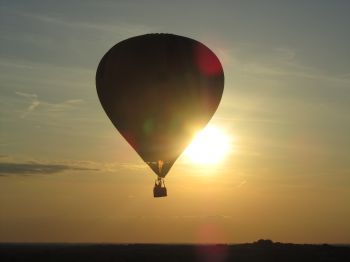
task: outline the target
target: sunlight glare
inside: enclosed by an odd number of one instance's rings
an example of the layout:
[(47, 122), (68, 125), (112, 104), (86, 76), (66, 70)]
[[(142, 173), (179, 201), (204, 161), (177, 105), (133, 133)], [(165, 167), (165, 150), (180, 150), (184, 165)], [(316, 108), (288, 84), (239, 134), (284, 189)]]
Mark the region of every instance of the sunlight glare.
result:
[(198, 132), (191, 144), (187, 148), (183, 154), (192, 162), (198, 164), (205, 165), (209, 165), (216, 164), (223, 160), (230, 150), (231, 146), (231, 140), (228, 135), (218, 128), (213, 126), (207, 126), (203, 131)]

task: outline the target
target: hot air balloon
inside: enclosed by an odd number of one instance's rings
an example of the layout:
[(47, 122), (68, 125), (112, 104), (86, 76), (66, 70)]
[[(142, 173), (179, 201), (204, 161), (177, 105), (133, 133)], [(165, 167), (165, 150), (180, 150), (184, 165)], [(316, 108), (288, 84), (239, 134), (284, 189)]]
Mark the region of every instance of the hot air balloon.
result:
[(223, 93), (224, 85), (224, 75), (222, 66), (218, 58), (210, 49), (200, 42), (186, 37), (170, 34), (146, 34), (127, 39), (116, 44), (104, 55), (98, 66), (96, 74), (96, 85), (98, 96), (104, 110), (115, 127), (138, 154), (150, 167), (158, 177), (155, 184), (154, 196), (166, 196), (166, 190), (163, 179), (168, 173), (176, 160), (191, 141), (196, 131), (205, 127), (217, 109)]

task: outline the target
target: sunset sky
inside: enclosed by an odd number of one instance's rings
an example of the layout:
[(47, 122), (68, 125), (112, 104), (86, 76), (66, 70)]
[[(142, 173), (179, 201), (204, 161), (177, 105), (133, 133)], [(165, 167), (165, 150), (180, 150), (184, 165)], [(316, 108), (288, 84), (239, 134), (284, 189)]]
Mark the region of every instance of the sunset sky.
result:
[[(0, 242), (88, 242), (227, 243), (250, 242), (262, 238), (283, 242), (310, 243), (350, 243), (350, 0), (318, 1), (120, 1), (0, 1)], [(209, 125), (222, 133), (226, 151), (218, 161), (195, 162), (189, 155), (182, 155), (165, 178), (169, 197), (154, 200), (152, 191), (155, 175), (116, 130), (102, 109), (96, 93), (95, 74), (100, 59), (117, 42), (136, 35), (159, 32), (171, 33), (189, 37), (204, 43), (215, 52), (222, 62), (225, 74), (225, 90), (219, 107)]]

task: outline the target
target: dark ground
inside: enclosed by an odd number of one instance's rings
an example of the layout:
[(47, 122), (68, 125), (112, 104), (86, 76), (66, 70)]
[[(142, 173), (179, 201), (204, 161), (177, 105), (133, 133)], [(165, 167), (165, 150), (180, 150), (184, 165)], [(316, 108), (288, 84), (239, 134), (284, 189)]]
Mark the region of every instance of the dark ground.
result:
[(251, 244), (219, 245), (179, 245), (133, 244), (126, 245), (114, 244), (0, 244), (0, 262), (15, 261), (37, 262), (48, 261), (97, 261), (101, 262), (108, 261), (180, 261), (203, 261), (207, 262), (232, 261), (238, 262), (245, 261), (284, 261), (282, 262), (295, 261), (301, 262), (306, 261), (310, 262), (319, 261), (350, 261), (350, 246), (318, 245), (310, 245), (274, 243), (269, 240), (260, 240)]

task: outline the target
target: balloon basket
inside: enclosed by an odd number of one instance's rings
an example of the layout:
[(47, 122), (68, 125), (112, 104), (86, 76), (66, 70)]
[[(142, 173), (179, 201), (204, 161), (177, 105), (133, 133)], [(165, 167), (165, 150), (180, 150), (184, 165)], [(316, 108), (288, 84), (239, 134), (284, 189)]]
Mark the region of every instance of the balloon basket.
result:
[(155, 184), (153, 190), (153, 194), (154, 198), (165, 197), (167, 196), (167, 188), (165, 186), (164, 180), (162, 178), (158, 177), (158, 178), (155, 182)]

